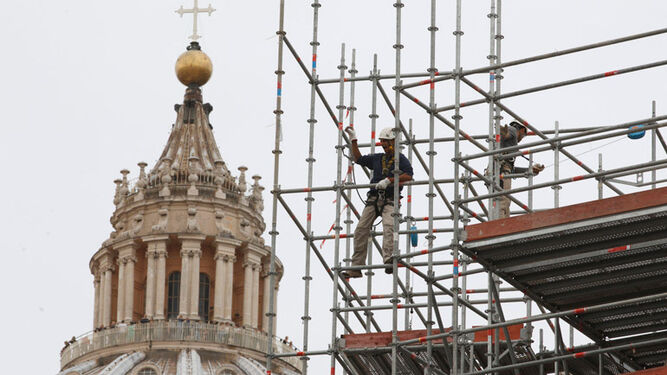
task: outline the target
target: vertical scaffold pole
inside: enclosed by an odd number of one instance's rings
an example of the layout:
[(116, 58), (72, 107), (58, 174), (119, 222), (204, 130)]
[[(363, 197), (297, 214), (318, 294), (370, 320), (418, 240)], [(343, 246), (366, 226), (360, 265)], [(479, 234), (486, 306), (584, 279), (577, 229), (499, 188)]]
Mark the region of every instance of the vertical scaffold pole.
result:
[[(311, 87), (310, 98), (310, 113), (308, 121), (309, 129), (309, 137), (308, 156), (306, 160), (308, 165), (307, 180), (308, 189), (306, 199), (306, 232), (308, 237), (312, 237), (312, 206), (314, 198), (311, 191), (313, 180), (314, 148), (314, 134), (316, 121), (315, 114), (317, 67), (318, 37), (318, 25), (319, 9), (321, 5), (318, 0), (314, 0), (312, 4), (313, 10), (313, 32), (311, 44), (312, 50), (312, 57), (311, 76), (313, 79), (310, 83)], [(303, 327), (303, 351), (308, 353), (309, 347), (309, 323), (311, 319), (309, 311), (310, 285), (312, 279), (310, 267), (311, 253), (310, 243), (313, 239), (307, 238), (305, 250), (305, 274), (303, 278), (304, 282), (304, 314), (302, 317)], [(308, 363), (309, 357), (305, 356), (301, 358), (303, 362), (302, 371), (302, 375), (307, 375), (308, 371)]]
[[(499, 139), (499, 134), (494, 136), (495, 132), (495, 123), (494, 119), (495, 111), (495, 70), (489, 71), (489, 96), (491, 99), (489, 103), (489, 115), (488, 134), (489, 149), (493, 150), (500, 145)], [(491, 0), (489, 17), (490, 31), (488, 64), (492, 66), (496, 64), (495, 45), (496, 9), (495, 0)], [(494, 156), (490, 154), (487, 167), (493, 184), (489, 184), (489, 192), (494, 192), (494, 186), (499, 185), (499, 181), (498, 177), (499, 171), (499, 166)], [(491, 272), (488, 276), (487, 289), (487, 324), (489, 325), (493, 323), (492, 285), (493, 281)], [(493, 336), (490, 329), (487, 333), (487, 369), (493, 368)], [(494, 220), (498, 218), (499, 202), (497, 198), (490, 198), (488, 202), (489, 210), (489, 220)]]
[[(334, 228), (335, 232), (334, 245), (334, 267), (340, 267), (339, 260), (341, 224), (340, 226), (341, 210), (341, 199), (343, 184), (342, 184), (343, 132), (343, 125), (345, 105), (344, 104), (344, 90), (345, 72), (347, 68), (345, 64), (345, 44), (341, 44), (341, 55), (340, 64), (338, 68), (340, 72), (339, 83), (339, 103), (336, 107), (338, 110), (337, 153), (336, 189), (335, 218)], [(330, 357), (331, 375), (335, 375), (335, 365), (337, 349), (337, 318), (339, 310), (338, 303), (338, 288), (339, 272), (334, 272), (333, 285), (332, 324), (332, 331), (330, 353)]]
[[(501, 64), (502, 60), (501, 49), (503, 36), (501, 28), (502, 24), (502, 0), (497, 0), (496, 7), (496, 12), (494, 17), (496, 26), (496, 33), (494, 37), (495, 41), (495, 54), (496, 64)], [(501, 108), (498, 104), (498, 101), (495, 101), (495, 113), (494, 117), (495, 123), (495, 149), (499, 149), (501, 145), (500, 140), (500, 133), (501, 121), (503, 118)], [(495, 70), (494, 79), (495, 86), (494, 93), (495, 97), (501, 95), (501, 83), (503, 78), (504, 68), (499, 68)], [(500, 163), (495, 163), (494, 176), (494, 182), (498, 187), (500, 184)], [(508, 214), (511, 217), (511, 209), (510, 207)], [(497, 214), (500, 211), (496, 211)]]
[[(429, 278), (428, 284), (433, 284), (430, 280), (433, 276), (433, 256), (432, 252), (435, 236), (433, 232), (434, 228), (433, 218), (434, 216), (434, 172), (435, 168), (434, 163), (434, 158), (436, 154), (434, 147), (434, 140), (435, 136), (434, 131), (436, 102), (435, 104), (435, 85), (433, 81), (437, 72), (435, 64), (435, 57), (436, 33), (438, 29), (436, 26), (436, 0), (431, 0), (431, 4), (430, 25), (428, 29), (430, 33), (430, 62), (428, 70), (430, 74), (431, 82), (429, 88), (429, 150), (427, 154), (429, 158), (429, 181), (427, 197), (428, 199), (428, 231), (426, 237), (427, 241), (428, 259), (428, 267), (427, 274)], [(427, 335), (431, 335), (433, 324), (433, 311), (432, 298), (428, 298), (427, 325)], [(431, 362), (433, 347), (432, 342), (430, 339), (427, 344), (427, 355), (428, 361), (425, 370), (425, 374), (429, 375), (432, 373)], [(427, 290), (432, 291), (433, 289), (431, 285), (427, 285)]]
[(452, 329), (454, 333), (452, 337), (452, 375), (458, 374), (458, 333), (458, 297), (459, 293), (458, 278), (459, 244), (459, 209), (461, 197), (459, 193), (460, 167), (459, 163), (460, 153), (460, 122), (461, 118), (460, 111), (460, 103), (461, 75), (462, 71), (461, 64), (461, 37), (463, 33), (461, 29), (461, 0), (456, 0), (456, 31), (454, 32), (456, 39), (455, 68), (454, 72), (455, 78), (455, 113), (453, 117), (455, 126), (454, 143), (454, 158), (456, 161), (454, 164), (454, 198), (452, 247), (453, 253), (453, 264), (452, 293), (453, 297), (452, 312)]
[[(411, 230), (412, 225), (414, 222), (412, 215), (412, 185), (407, 185), (407, 198), (405, 222), (407, 231)], [(413, 151), (413, 146), (412, 141), (414, 141), (413, 128), (413, 120), (409, 118), (409, 131), (408, 160), (412, 165)], [(411, 280), (411, 271), (406, 268), (405, 273), (405, 283), (406, 295), (405, 300), (408, 301), (411, 296), (412, 289)], [(413, 309), (405, 309), (404, 324), (404, 330), (410, 330), (410, 314)], [(410, 252), (411, 244), (411, 236), (410, 234), (406, 236), (406, 245), (405, 252), (406, 254)]]
[[(357, 71), (356, 68), (356, 50), (352, 48), (351, 68), (349, 71), (351, 79), (350, 88), (350, 103), (348, 108), (349, 118), (349, 126), (354, 128), (354, 120), (356, 108), (355, 105), (355, 79)], [(345, 257), (344, 261), (346, 266), (350, 266), (350, 251), (351, 243), (350, 239), (352, 219), (351, 216), (351, 209), (349, 205), (346, 205), (346, 211), (345, 228), (346, 232), (345, 249)], [(352, 171), (353, 165), (351, 159), (348, 159), (348, 165), (346, 173), (345, 184), (352, 185)], [(347, 296), (346, 301), (346, 307), (349, 307), (351, 300), (349, 291), (346, 291)], [(352, 188), (347, 188), (347, 196), (352, 197)], [(349, 313), (346, 311), (344, 315), (344, 320), (348, 323)]]
[(392, 266), (392, 341), (391, 364), (391, 375), (397, 375), (397, 346), (398, 339), (397, 335), (398, 323), (398, 279), (399, 235), (399, 220), (400, 216), (399, 201), (399, 176), (401, 172), (399, 167), (400, 153), (401, 126), (400, 115), (400, 102), (401, 94), (398, 88), (402, 85), (401, 76), (401, 50), (403, 46), (401, 43), (401, 17), (403, 4), (401, 0), (396, 0), (394, 6), (396, 9), (396, 36), (394, 48), (395, 52), (395, 101), (394, 106), (395, 110), (394, 117), (395, 121), (394, 126), (394, 162), (393, 175), (394, 179), (393, 188), (393, 211), (392, 215), (393, 219)]
[[(559, 181), (559, 169), (560, 161), (559, 163), (560, 147), (560, 142), (556, 142), (554, 150), (554, 181)], [(554, 191), (554, 208), (559, 208), (559, 192), (563, 187), (559, 185), (555, 185), (551, 187)], [(554, 137), (558, 138), (559, 134), (559, 122), (555, 120), (554, 129)]]
[(284, 30), (284, 18), (285, 0), (280, 0), (278, 40), (278, 58), (277, 69), (275, 73), (277, 77), (276, 109), (274, 110), (275, 118), (274, 159), (273, 187), (272, 218), (271, 230), (269, 233), (271, 236), (271, 246), (269, 279), (269, 299), (267, 341), (267, 356), (266, 365), (267, 375), (270, 375), (272, 370), (273, 346), (273, 332), (275, 313), (275, 308), (274, 304), (275, 298), (276, 255), (277, 229), (278, 192), (280, 187), (279, 182), (280, 143), (282, 107), (282, 79), (284, 74), (283, 67), (283, 51), (285, 31)]
[[(603, 199), (603, 177), (598, 178), (598, 199)], [(598, 155), (598, 172), (603, 172), (603, 160), (602, 155), (600, 152)]]
[[(373, 69), (371, 74), (372, 78), (372, 94), (371, 113), (369, 116), (371, 120), (371, 142), (370, 153), (375, 154), (376, 132), (376, 122), (378, 117), (377, 110), (377, 95), (379, 72), (377, 68), (377, 54), (373, 54)], [(367, 281), (367, 294), (366, 305), (371, 307), (372, 301), (372, 278), (374, 274), (373, 269), (369, 269), (366, 271)], [(372, 237), (369, 237), (367, 248), (367, 264), (373, 264), (372, 260), (373, 258), (373, 248)], [(366, 318), (366, 332), (370, 333), (371, 326), (370, 322), (373, 315), (372, 309), (365, 312)]]
[[(489, 119), (488, 130), (488, 144), (489, 150), (494, 150), (499, 144), (496, 139), (498, 136), (494, 137), (494, 125), (495, 101), (495, 70), (489, 71), (489, 99), (490, 97), (488, 112)], [(487, 57), (490, 66), (496, 65), (495, 44), (496, 8), (495, 0), (491, 0), (490, 11), (488, 15), (490, 22), (489, 54)], [(487, 170), (494, 184), (489, 184), (488, 191), (494, 193), (494, 187), (497, 182), (495, 177), (497, 168), (496, 167), (495, 157), (489, 154)], [(495, 220), (498, 216), (498, 208), (499, 198), (489, 198), (487, 203), (490, 208), (489, 213), (489, 220)]]
[[(470, 259), (464, 256), (462, 259), (462, 267), (463, 275), (461, 287), (461, 297), (464, 301), (468, 299), (467, 290), (467, 277), (466, 272)], [(465, 169), (464, 174), (464, 199), (467, 199), (469, 196), (471, 172)], [(461, 347), (460, 366), (460, 370), (461, 374), (465, 373), (466, 355), (465, 346)], [(462, 329), (466, 329), (466, 305), (461, 305), (461, 324)], [(470, 221), (468, 212), (464, 211), (462, 221), (464, 228)], [(464, 203), (464, 207), (468, 209), (468, 203)], [(474, 342), (469, 346), (474, 349)], [(465, 345), (468, 345), (467, 341)]]
[[(656, 160), (656, 133), (659, 129), (652, 129), (651, 134), (651, 151), (652, 159), (651, 159), (654, 163)], [(653, 185), (652, 183), (652, 189), (656, 188), (655, 180), (656, 182), (656, 171), (654, 168), (651, 173)], [(654, 99), (652, 102), (652, 117), (656, 117), (656, 102)]]

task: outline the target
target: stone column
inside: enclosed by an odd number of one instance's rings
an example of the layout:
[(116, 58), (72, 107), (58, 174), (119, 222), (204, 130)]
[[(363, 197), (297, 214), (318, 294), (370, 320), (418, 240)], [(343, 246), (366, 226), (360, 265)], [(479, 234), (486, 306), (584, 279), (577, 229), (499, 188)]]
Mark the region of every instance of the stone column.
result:
[[(182, 264), (181, 285), (181, 289), (180, 312), (183, 318), (188, 318), (192, 320), (199, 319), (198, 311), (199, 295), (199, 275), (200, 267), (201, 245), (205, 237), (201, 235), (192, 234), (179, 236), (182, 244), (181, 254), (184, 259), (188, 258), (186, 264)], [(184, 294), (187, 297), (183, 298)]]
[(165, 318), (164, 302), (166, 297), (165, 293), (166, 273), (166, 259), (167, 255), (166, 244), (166, 239), (156, 243), (156, 254), (157, 258), (156, 262), (157, 264), (155, 309), (155, 319), (161, 320)]
[(190, 286), (190, 278), (189, 255), (189, 251), (183, 248), (180, 253), (182, 262), (181, 267), (180, 285), (179, 310), (179, 317), (184, 318), (188, 316), (188, 293)]
[(111, 303), (112, 279), (112, 275), (113, 267), (109, 265), (103, 268), (104, 280), (103, 278), (104, 286), (104, 292), (103, 315), (102, 324), (106, 327), (110, 326), (111, 320)]
[(218, 322), (223, 321), (223, 314), (224, 286), (224, 282), (226, 278), (227, 269), (226, 264), (228, 261), (229, 256), (218, 251), (215, 256), (216, 266), (215, 281), (214, 308), (213, 321)]
[(234, 264), (237, 259), (235, 256), (230, 256), (226, 264), (227, 270), (224, 290), (223, 307), (223, 318), (227, 321), (232, 322), (232, 310), (233, 290), (234, 268)]
[(118, 279), (117, 292), (117, 311), (116, 322), (120, 323), (123, 319), (125, 311), (125, 265), (122, 258), (117, 259), (118, 269), (118, 274), (117, 281)]
[(214, 305), (214, 321), (231, 323), (231, 311), (233, 284), (233, 264), (235, 260), (235, 252), (237, 247), (241, 245), (241, 242), (230, 238), (216, 239), (216, 253), (215, 257), (216, 263), (215, 288)]
[(189, 316), (191, 320), (199, 320), (200, 318), (198, 309), (199, 305), (200, 277), (200, 262), (201, 250), (193, 250), (191, 253), (192, 255), (190, 267), (191, 267), (191, 281), (190, 288), (191, 286), (190, 297), (190, 314)]
[(99, 324), (101, 320), (100, 318), (100, 275), (98, 270), (95, 270), (94, 277), (94, 308), (93, 327), (94, 329), (99, 327)]
[(146, 251), (147, 265), (147, 271), (145, 303), (145, 318), (152, 319), (154, 315), (155, 299), (155, 290), (156, 282), (155, 278), (156, 268), (156, 253), (154, 248), (154, 244), (149, 243), (147, 253)]
[(258, 328), (259, 310), (259, 277), (261, 270), (261, 265), (257, 264), (253, 266), (253, 273), (252, 296), (252, 328)]
[[(276, 320), (277, 314), (276, 315), (277, 309), (277, 301), (278, 297), (279, 283), (277, 279), (276, 278), (276, 282), (274, 292), (274, 296), (273, 303), (274, 309), (273, 330), (272, 335), (274, 336), (276, 335), (277, 327), (277, 318)], [(268, 328), (267, 326), (267, 330), (268, 332)]]
[(262, 321), (262, 325), (263, 331), (268, 332), (268, 321), (270, 294), (270, 288), (269, 265), (264, 263), (263, 267), (263, 271), (261, 274), (263, 282), (263, 302)]
[(134, 282), (135, 278), (134, 271), (134, 266), (136, 262), (136, 256), (126, 256), (127, 262), (125, 265), (125, 315), (124, 319), (126, 322), (130, 322), (133, 320), (134, 298)]
[(243, 262), (244, 272), (244, 284), (243, 307), (243, 327), (252, 327), (252, 299), (253, 269), (253, 264), (247, 260)]

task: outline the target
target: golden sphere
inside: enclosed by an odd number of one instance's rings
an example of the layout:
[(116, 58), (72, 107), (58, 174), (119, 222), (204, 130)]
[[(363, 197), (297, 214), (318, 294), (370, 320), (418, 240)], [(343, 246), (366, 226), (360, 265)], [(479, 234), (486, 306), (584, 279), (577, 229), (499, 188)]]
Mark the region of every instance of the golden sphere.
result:
[(175, 67), (176, 75), (180, 82), (189, 87), (195, 86), (198, 87), (204, 85), (210, 78), (212, 74), (212, 63), (210, 59), (205, 53), (200, 50), (199, 46), (195, 41), (187, 48), (189, 49), (178, 57)]

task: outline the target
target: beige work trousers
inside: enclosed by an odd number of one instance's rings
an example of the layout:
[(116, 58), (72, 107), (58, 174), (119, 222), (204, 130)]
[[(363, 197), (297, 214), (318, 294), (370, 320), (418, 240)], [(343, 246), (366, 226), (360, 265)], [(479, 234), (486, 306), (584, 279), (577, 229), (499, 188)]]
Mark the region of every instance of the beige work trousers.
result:
[[(506, 218), (510, 218), (510, 207), (511, 201), (508, 196), (499, 196), (499, 219)], [(503, 162), (501, 165), (501, 174), (508, 174), (512, 173), (513, 165), (509, 163)], [(505, 178), (502, 180), (503, 190), (511, 190), (511, 178)]]
[[(354, 233), (354, 252), (352, 256), (352, 265), (356, 266), (365, 265), (366, 261), (368, 246), (368, 240), (373, 222), (378, 216), (376, 212), (375, 205), (371, 204), (366, 206), (363, 210), (357, 226)], [(381, 214), (382, 218), (383, 233), (382, 254), (384, 264), (391, 260), (393, 248), (393, 230), (394, 222), (392, 214), (394, 210), (394, 206), (388, 204), (383, 207)], [(373, 198), (369, 198), (369, 203), (371, 203)]]

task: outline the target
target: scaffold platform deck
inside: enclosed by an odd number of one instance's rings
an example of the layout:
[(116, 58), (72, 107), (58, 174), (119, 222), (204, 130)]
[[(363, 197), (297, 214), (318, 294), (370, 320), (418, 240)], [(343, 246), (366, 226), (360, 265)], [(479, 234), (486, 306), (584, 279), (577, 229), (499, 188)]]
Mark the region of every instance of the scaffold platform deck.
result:
[[(384, 374), (391, 373), (391, 352), (392, 332), (378, 332), (374, 333), (352, 334), (342, 335), (341, 348), (350, 366), (360, 374)], [(420, 345), (407, 346), (405, 351), (398, 351), (398, 362), (397, 374), (424, 374), (424, 365), (430, 360), (425, 351), (428, 347), (424, 344)], [(451, 345), (452, 338), (448, 337), (446, 347), (442, 339), (434, 340), (432, 357), (434, 366), (445, 373), (451, 373)], [(509, 335), (519, 362), (534, 360), (535, 356), (529, 345), (521, 342), (521, 331), (523, 324), (508, 326)], [(472, 341), (474, 349), (472, 358), (468, 354), (466, 358), (467, 363), (471, 358), (478, 367), (486, 367), (487, 351), (487, 332), (479, 331), (467, 338)], [(398, 341), (418, 338), (426, 336), (426, 330), (411, 330), (409, 331), (397, 331)], [(507, 348), (506, 337), (501, 329), (499, 336), (499, 344), (503, 351)], [(500, 360), (500, 365), (507, 365), (511, 364), (509, 357)], [(512, 371), (501, 372), (499, 374), (512, 374)], [(432, 333), (437, 334), (441, 332), (435, 328)], [(446, 332), (452, 330), (447, 327)]]
[[(601, 346), (609, 346), (610, 342), (629, 343), (667, 333), (667, 249), (667, 187), (594, 201), (468, 226), (462, 251), (546, 308), (554, 312), (576, 309), (582, 310), (564, 319)], [(661, 366), (667, 358), (667, 349), (657, 346), (643, 347), (618, 353), (641, 368)], [(625, 304), (588, 312), (585, 307), (628, 300)], [(652, 300), (631, 301), (635, 298), (657, 296)]]

